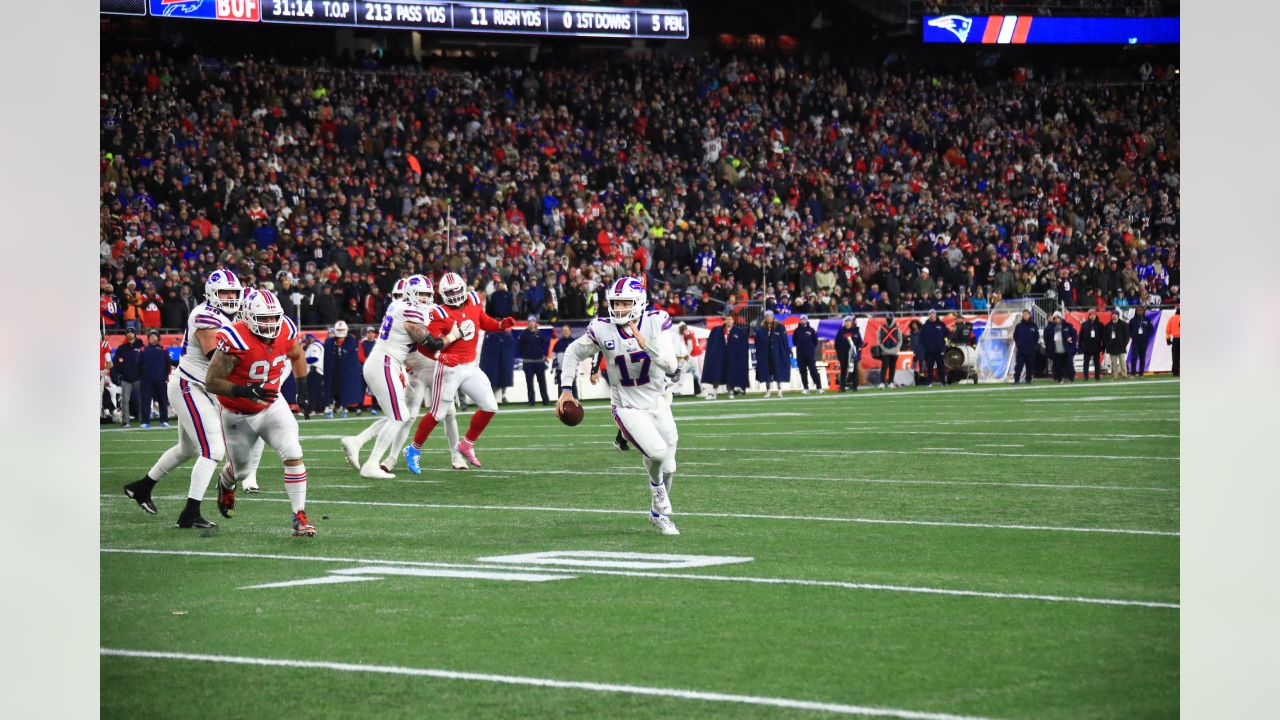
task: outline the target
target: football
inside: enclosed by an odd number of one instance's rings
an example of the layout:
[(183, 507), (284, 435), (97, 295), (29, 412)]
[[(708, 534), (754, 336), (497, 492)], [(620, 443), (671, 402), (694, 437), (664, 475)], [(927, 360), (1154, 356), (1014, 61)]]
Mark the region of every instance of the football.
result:
[(567, 426), (576, 426), (582, 422), (584, 415), (584, 411), (581, 405), (576, 405), (566, 404), (562, 411), (557, 412), (559, 420)]

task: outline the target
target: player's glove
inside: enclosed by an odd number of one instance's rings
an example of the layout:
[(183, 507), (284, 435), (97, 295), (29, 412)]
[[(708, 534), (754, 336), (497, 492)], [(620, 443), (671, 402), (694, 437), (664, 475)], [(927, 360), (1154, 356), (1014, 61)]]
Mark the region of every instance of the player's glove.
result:
[(472, 320), (468, 319), (463, 321), (457, 326), (464, 340), (470, 340), (474, 338), (476, 331), (475, 324)]
[(273, 403), (278, 395), (278, 389), (266, 388), (263, 384), (257, 383), (250, 383), (252, 384), (241, 386), (239, 385), (233, 386), (232, 394), (236, 397), (253, 399), (268, 404)]
[(500, 330), (505, 332), (513, 328), (515, 323), (512, 317), (504, 317), (500, 322)]
[(463, 337), (462, 332), (460, 328), (460, 324), (455, 322), (453, 326), (441, 339), (446, 346)]

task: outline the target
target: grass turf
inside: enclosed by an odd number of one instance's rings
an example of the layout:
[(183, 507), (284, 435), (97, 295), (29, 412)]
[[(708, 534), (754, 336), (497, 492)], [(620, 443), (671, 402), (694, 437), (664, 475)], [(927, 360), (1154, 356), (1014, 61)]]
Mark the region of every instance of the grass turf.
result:
[[(346, 466), (336, 436), (357, 432), (368, 418), (301, 422), (310, 481), (308, 510), (320, 533), (316, 539), (290, 538), (278, 462), (268, 450), (259, 477), (264, 493), (241, 496), (236, 518), (223, 520), (208, 497), (204, 514), (222, 525), (210, 533), (172, 528), (189, 476), (189, 463), (156, 486), (160, 516), (147, 516), (120, 493), (120, 486), (142, 475), (174, 438), (174, 430), (102, 432), (102, 647), (391, 666), (702, 691), (986, 717), (1171, 717), (1178, 713), (1178, 609), (1178, 508), (1178, 384), (1146, 383), (860, 392), (856, 395), (677, 403), (681, 463), (672, 495), (680, 537), (659, 537), (644, 519), (648, 499), (638, 455), (612, 449), (613, 425), (605, 406), (588, 404), (583, 425), (564, 428), (550, 409), (499, 414), (477, 447), (484, 470), (450, 472), (442, 436), (430, 438), (420, 478), (398, 467), (396, 481), (366, 481)], [(103, 717), (247, 717), (292, 710), (320, 717), (799, 717), (813, 711), (722, 702), (305, 668), (252, 667), (187, 660), (103, 656), (101, 695)], [(377, 561), (474, 565), (485, 556), (564, 550), (750, 556), (752, 561), (633, 577), (557, 569), (575, 578), (535, 583), (388, 575), (377, 581), (256, 589), (245, 586), (325, 577)], [(1077, 600), (1156, 602), (1167, 606), (1093, 604)], [(989, 593), (962, 597), (905, 589)]]

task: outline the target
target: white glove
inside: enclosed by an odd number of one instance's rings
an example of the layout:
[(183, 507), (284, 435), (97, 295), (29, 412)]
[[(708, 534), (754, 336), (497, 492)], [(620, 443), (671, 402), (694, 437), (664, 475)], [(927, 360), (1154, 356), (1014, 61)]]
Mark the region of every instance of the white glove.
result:
[(470, 340), (475, 337), (476, 330), (474, 322), (468, 318), (456, 326), (461, 333), (461, 337), (465, 340)]
[(446, 347), (462, 337), (462, 333), (459, 327), (459, 324), (455, 322), (450, 331), (443, 336), (442, 339)]

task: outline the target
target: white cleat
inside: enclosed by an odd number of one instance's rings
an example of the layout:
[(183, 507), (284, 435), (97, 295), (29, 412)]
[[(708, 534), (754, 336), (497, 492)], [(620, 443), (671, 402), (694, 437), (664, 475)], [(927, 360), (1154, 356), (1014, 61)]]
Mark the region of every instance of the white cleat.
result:
[(374, 479), (394, 479), (395, 475), (387, 471), (378, 465), (370, 463), (360, 468), (360, 476), (365, 478)]
[(666, 515), (672, 513), (672, 508), (665, 483), (660, 482), (655, 486), (651, 481), (650, 485), (652, 500), (651, 511)]
[(809, 390), (807, 389), (803, 389), (801, 393), (803, 395), (809, 395)]
[(360, 470), (363, 469), (358, 458), (359, 452), (362, 446), (356, 437), (345, 437), (340, 440), (346, 461), (355, 469)]
[(260, 488), (256, 479), (256, 476), (252, 476), (241, 482), (241, 487), (244, 492), (251, 493), (260, 493)]
[(460, 453), (454, 452), (451, 456), (451, 467), (455, 470), (468, 470), (469, 468), (467, 461)]
[(781, 399), (783, 396), (783, 392), (780, 388), (777, 392), (777, 398)]
[(766, 391), (763, 397), (766, 398), (770, 398), (772, 395), (772, 390), (766, 390)]
[(649, 515), (650, 521), (659, 531), (663, 535), (679, 535), (680, 533), (676, 526), (667, 515), (656, 515), (651, 511)]

